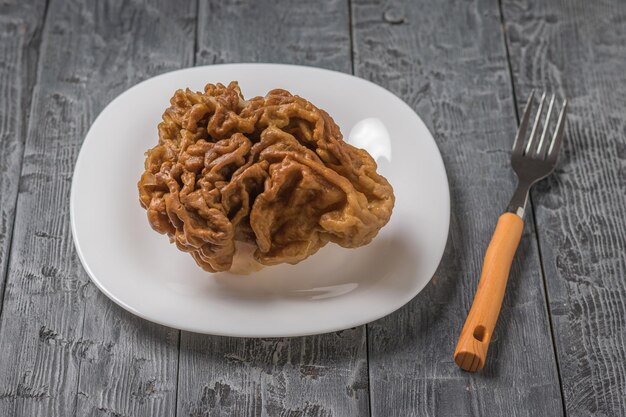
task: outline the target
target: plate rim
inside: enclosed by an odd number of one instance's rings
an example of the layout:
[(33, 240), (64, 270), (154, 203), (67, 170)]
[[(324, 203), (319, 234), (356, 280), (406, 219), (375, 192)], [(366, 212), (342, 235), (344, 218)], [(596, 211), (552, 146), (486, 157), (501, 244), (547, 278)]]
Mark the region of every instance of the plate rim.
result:
[[(402, 308), (418, 296), (432, 280), (443, 258), (449, 237), (451, 218), (451, 201), (449, 180), (441, 152), (433, 134), (416, 111), (401, 98), (391, 91), (371, 81), (352, 74), (320, 67), (292, 64), (270, 63), (243, 62), (186, 67), (162, 73), (145, 79), (129, 87), (103, 106), (98, 115), (94, 118), (81, 143), (79, 152), (74, 165), (69, 201), (71, 234), (75, 249), (82, 266), (92, 283), (108, 298), (123, 309), (147, 321), (179, 330), (202, 334), (231, 337), (264, 338), (296, 337), (330, 333), (365, 325), (385, 317)], [(271, 334), (266, 333), (217, 331), (213, 330), (208, 331), (192, 326), (176, 324), (148, 316), (122, 300), (106, 288), (98, 279), (89, 266), (82, 251), (77, 232), (75, 212), (76, 184), (75, 177), (85, 153), (84, 146), (98, 120), (109, 107), (145, 83), (180, 72), (218, 67), (284, 67), (332, 73), (343, 77), (354, 78), (388, 94), (392, 96), (403, 106), (409, 109), (424, 127), (430, 136), (430, 143), (436, 151), (437, 156), (436, 161), (443, 175), (447, 191), (443, 193), (445, 206), (440, 208), (445, 212), (445, 236), (438, 248), (439, 258), (429, 274), (429, 278), (408, 297), (400, 303), (391, 305), (391, 307), (378, 312), (372, 316), (339, 325), (326, 326), (322, 329), (312, 331), (276, 332)]]

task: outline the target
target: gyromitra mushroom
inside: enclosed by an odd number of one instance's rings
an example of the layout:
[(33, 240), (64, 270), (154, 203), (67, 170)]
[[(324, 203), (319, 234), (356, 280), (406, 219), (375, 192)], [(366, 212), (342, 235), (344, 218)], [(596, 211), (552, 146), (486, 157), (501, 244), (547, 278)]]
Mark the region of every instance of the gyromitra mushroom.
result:
[(255, 245), (254, 258), (262, 264), (297, 263), (313, 254), (330, 241), (351, 249), (369, 243), (389, 220), (394, 203), (393, 189), (386, 179), (376, 172), (377, 165), (369, 154), (344, 142), (339, 128), (328, 114), (302, 98), (280, 89), (272, 90), (265, 96), (245, 100), (236, 81), (227, 86), (208, 84), (203, 92), (177, 90), (158, 127), (159, 144), (146, 152), (145, 170), (138, 184), (141, 206), (146, 209), (149, 223), (156, 232), (168, 235), (180, 250), (190, 253), (200, 267), (210, 272), (225, 271), (231, 269), (237, 241)]

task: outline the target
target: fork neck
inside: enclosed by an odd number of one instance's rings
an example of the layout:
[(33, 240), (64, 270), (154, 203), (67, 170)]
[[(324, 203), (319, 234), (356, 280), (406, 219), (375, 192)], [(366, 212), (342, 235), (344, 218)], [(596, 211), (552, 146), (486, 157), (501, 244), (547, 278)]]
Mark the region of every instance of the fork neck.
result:
[(532, 183), (525, 181), (519, 181), (518, 185), (512, 198), (508, 206), (506, 211), (517, 215), (523, 219), (528, 199), (528, 194)]

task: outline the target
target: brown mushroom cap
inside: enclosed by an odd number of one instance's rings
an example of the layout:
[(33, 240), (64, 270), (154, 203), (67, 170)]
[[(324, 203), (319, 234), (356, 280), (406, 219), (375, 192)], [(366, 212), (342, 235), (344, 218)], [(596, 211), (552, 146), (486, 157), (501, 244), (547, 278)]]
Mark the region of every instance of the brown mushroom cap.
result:
[(212, 272), (229, 270), (232, 264), (236, 240), (256, 245), (255, 259), (262, 264), (297, 263), (313, 254), (330, 241), (351, 249), (369, 243), (389, 220), (394, 204), (393, 189), (386, 179), (376, 172), (377, 165), (369, 154), (344, 142), (339, 128), (328, 114), (304, 99), (279, 89), (270, 91), (266, 96), (244, 100), (236, 81), (227, 86), (208, 84), (203, 92), (177, 90), (158, 127), (159, 144), (146, 152), (145, 170), (138, 184), (141, 205), (147, 210), (148, 219), (153, 229), (170, 237), (180, 250), (190, 253), (202, 269)]

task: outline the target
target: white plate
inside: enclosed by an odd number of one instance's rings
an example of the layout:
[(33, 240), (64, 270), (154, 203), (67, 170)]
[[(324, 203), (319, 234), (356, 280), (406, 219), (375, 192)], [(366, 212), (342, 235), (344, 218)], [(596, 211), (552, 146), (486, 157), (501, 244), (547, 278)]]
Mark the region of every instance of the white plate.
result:
[[(138, 84), (117, 97), (102, 111), (89, 130), (76, 163), (71, 194), (71, 218), (74, 241), (83, 266), (95, 284), (111, 299), (127, 310), (150, 321), (189, 331), (223, 335), (253, 337), (295, 336), (335, 331), (363, 324), (387, 315), (411, 300), (429, 282), (442, 257), (449, 227), (449, 189), (442, 160), (432, 136), (415, 112), (390, 92), (370, 82), (342, 73), (307, 67), (271, 64), (232, 64), (190, 68), (161, 75)], [(152, 230), (138, 201), (137, 182), (143, 170), (144, 152), (157, 143), (157, 125), (175, 89), (187, 87), (201, 91), (206, 83), (227, 82), (238, 79), (245, 98), (261, 95), (274, 88), (284, 88), (307, 99), (330, 114), (350, 142), (369, 151), (378, 161), (379, 171), (394, 185), (396, 204), (390, 221), (370, 245), (357, 249), (344, 249), (331, 243), (301, 264), (268, 267), (247, 277), (226, 273), (209, 274), (199, 269), (189, 254), (180, 252), (163, 236)]]

